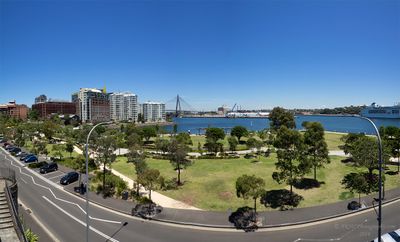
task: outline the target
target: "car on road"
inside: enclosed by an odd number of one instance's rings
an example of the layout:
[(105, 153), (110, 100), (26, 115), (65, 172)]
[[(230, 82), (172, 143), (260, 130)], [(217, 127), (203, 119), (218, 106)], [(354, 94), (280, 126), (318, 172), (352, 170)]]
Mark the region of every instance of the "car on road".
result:
[[(384, 234), (381, 237), (381, 241), (384, 242), (400, 242), (400, 229), (397, 229), (397, 230)], [(374, 239), (376, 240), (370, 241), (373, 242), (378, 242), (378, 238)]]
[(79, 178), (79, 174), (76, 172), (70, 172), (68, 173), (60, 179), (60, 184), (65, 185), (67, 185), (78, 180)]
[(40, 173), (44, 174), (50, 172), (58, 170), (58, 166), (57, 163), (53, 162), (51, 163), (50, 163), (43, 165), (40, 169)]
[(7, 144), (9, 145), (6, 145), (5, 149), (8, 151), (11, 151), (9, 150), (13, 149), (17, 147), (11, 144)]
[(38, 159), (35, 155), (32, 155), (27, 157), (24, 159), (25, 164), (26, 163), (37, 162), (38, 160)]

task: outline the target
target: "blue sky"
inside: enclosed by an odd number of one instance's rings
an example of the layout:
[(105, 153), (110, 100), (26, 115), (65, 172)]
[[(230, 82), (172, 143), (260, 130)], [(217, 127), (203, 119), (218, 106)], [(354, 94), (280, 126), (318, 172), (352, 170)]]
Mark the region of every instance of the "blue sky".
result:
[(0, 0), (0, 104), (15, 98), (20, 103), (32, 104), (35, 97), (41, 94), (60, 99), (70, 99), (70, 95), (81, 87), (107, 87), (107, 91), (131, 91), (139, 95), (139, 100), (169, 101), (178, 93), (194, 108), (200, 110), (214, 109), (223, 103), (232, 106), (236, 102), (244, 108), (271, 108), (275, 106), (306, 108), (313, 108), (377, 103), (388, 106), (400, 100), (400, 1), (394, 0), (370, 1), (366, 0), (332, 1), (313, 0), (303, 1), (183, 1), (10, 1)]

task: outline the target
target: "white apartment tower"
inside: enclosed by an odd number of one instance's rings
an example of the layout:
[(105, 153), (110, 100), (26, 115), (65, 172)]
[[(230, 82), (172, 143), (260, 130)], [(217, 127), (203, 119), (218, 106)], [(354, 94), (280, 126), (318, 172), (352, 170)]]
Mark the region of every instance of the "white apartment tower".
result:
[(164, 103), (154, 102), (146, 102), (142, 104), (141, 111), (145, 122), (161, 122), (165, 121), (166, 118), (165, 105)]
[(137, 122), (138, 116), (138, 102), (137, 95), (133, 94), (129, 92), (124, 92), (122, 93), (114, 93), (110, 94), (110, 111), (111, 119), (117, 121), (132, 121)]

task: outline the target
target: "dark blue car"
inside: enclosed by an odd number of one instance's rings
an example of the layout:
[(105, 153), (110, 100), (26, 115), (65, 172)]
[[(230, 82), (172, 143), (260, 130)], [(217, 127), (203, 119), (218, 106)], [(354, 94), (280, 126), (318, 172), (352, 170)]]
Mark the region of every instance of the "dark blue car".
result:
[(38, 160), (36, 156), (32, 155), (27, 157), (24, 159), (25, 164), (26, 163), (37, 162)]

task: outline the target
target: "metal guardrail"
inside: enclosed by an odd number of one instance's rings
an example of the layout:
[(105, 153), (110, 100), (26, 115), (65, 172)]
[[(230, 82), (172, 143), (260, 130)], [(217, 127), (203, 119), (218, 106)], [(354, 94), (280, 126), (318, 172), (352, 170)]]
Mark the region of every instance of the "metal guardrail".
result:
[(11, 193), (10, 188), (12, 186), (16, 186), (15, 171), (9, 168), (0, 168), (0, 179), (4, 179), (12, 182), (11, 186), (8, 185), (7, 181), (5, 181), (5, 188), (4, 188), (7, 201), (11, 209), (10, 213), (13, 221), (16, 226), (15, 230), (20, 241), (24, 242), (28, 242), (25, 236), (25, 230), (22, 224), (21, 220), (19, 216), (18, 210), (15, 204), (18, 204), (18, 202), (13, 200), (14, 199)]

